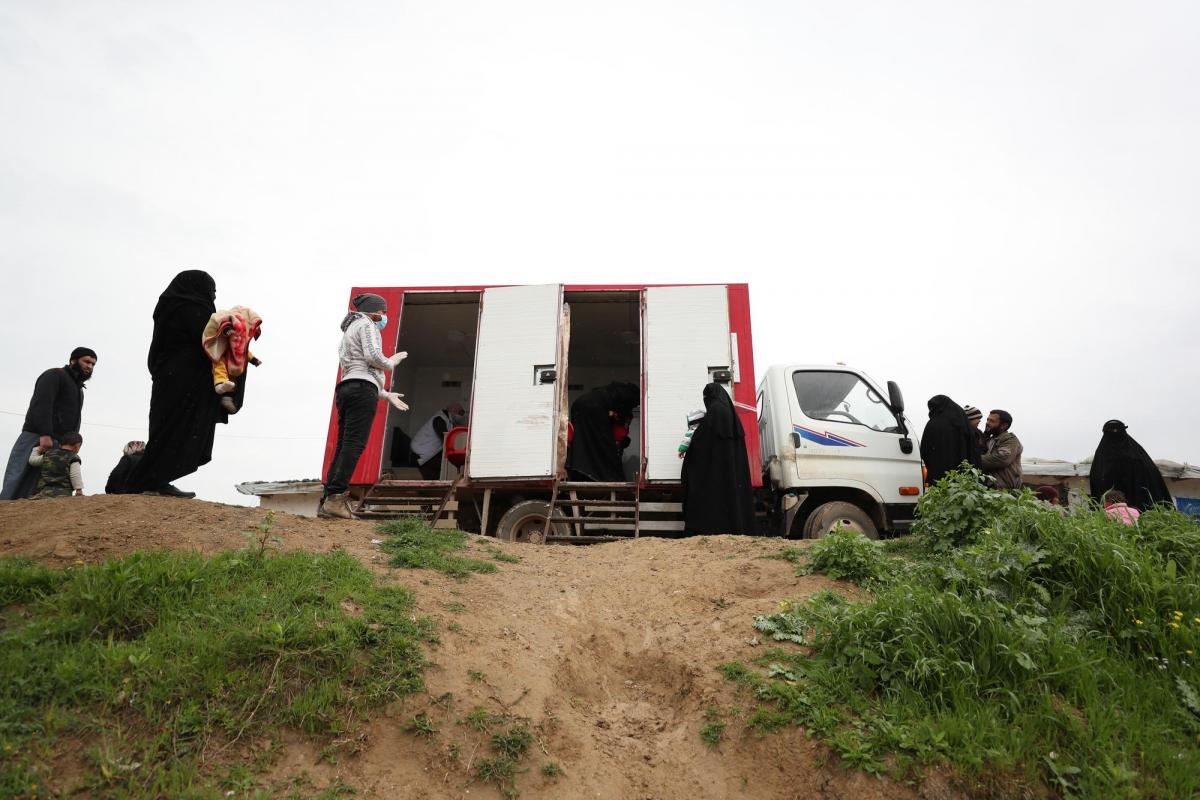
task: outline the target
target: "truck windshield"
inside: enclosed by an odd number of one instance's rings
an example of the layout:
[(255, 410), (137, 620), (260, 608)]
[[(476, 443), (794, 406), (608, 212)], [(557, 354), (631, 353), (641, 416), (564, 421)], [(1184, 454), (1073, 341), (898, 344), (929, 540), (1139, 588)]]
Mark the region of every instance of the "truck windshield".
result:
[(798, 402), (804, 415), (811, 419), (860, 425), (882, 432), (900, 432), (898, 420), (881, 396), (858, 376), (852, 373), (836, 371), (795, 371), (792, 376)]

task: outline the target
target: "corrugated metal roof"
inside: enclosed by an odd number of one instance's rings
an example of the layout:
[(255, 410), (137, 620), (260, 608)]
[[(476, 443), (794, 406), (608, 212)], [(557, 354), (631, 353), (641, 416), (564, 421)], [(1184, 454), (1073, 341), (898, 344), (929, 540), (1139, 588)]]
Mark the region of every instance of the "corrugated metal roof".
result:
[[(1061, 477), (1088, 476), (1091, 466), (1091, 458), (1085, 459), (1078, 462), (1073, 462), (1057, 459), (1032, 458), (1022, 458), (1022, 470), (1025, 475), (1039, 475)], [(1164, 478), (1188, 480), (1193, 479), (1200, 479), (1200, 467), (1168, 460), (1155, 460)]]

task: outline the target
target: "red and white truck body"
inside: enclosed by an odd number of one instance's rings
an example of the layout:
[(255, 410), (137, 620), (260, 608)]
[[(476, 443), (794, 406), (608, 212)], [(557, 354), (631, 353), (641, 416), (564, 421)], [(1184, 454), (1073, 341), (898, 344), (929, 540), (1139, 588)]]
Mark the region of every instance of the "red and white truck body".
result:
[[(402, 498), (433, 497), (440, 486), (453, 485), (443, 505), (474, 504), (484, 534), (508, 505), (545, 497), (551, 508), (555, 484), (564, 482), (569, 404), (585, 391), (618, 380), (636, 384), (642, 392), (625, 455), (626, 486), (634, 495), (668, 503), (676, 501), (681, 467), (677, 451), (690, 411), (703, 407), (702, 389), (715, 379), (730, 391), (745, 431), (750, 473), (755, 487), (762, 482), (748, 288), (746, 284), (654, 285), (548, 285), (504, 286), (354, 287), (349, 296), (371, 291), (387, 299), (389, 321), (382, 333), (385, 355), (405, 349), (410, 355), (393, 373), (391, 390), (403, 393), (411, 409), (405, 413), (382, 404), (350, 485), (364, 498), (359, 510), (368, 516), (373, 496), (381, 514), (404, 508)], [(408, 442), (432, 415), (456, 400), (470, 411), (463, 468), (445, 468), (439, 482), (423, 481), (408, 457)], [(336, 443), (336, 413), (331, 414), (322, 474), (326, 474)]]

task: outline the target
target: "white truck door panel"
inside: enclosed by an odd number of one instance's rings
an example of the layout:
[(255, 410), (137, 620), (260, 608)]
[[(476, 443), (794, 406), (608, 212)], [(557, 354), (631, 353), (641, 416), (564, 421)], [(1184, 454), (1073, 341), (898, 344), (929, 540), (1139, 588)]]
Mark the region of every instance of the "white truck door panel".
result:
[(799, 484), (851, 482), (872, 487), (884, 503), (911, 502), (899, 494), (900, 486), (920, 486), (920, 464), (918, 456), (902, 453), (900, 422), (886, 404), (882, 392), (860, 374), (842, 366), (789, 369), (786, 377), (791, 435), (799, 444), (797, 458), (791, 464)]
[(730, 338), (728, 289), (723, 285), (708, 286), (658, 287), (646, 288), (643, 324), (645, 385), (643, 389), (644, 449), (646, 460), (646, 479), (650, 481), (679, 481), (682, 465), (677, 449), (686, 429), (686, 416), (691, 410), (703, 408), (702, 388), (710, 381), (710, 368), (732, 368)]
[(556, 439), (555, 431), (557, 382), (540, 383), (538, 372), (558, 369), (559, 333), (562, 303), (562, 286), (558, 284), (491, 288), (484, 290), (481, 304), (470, 422), (470, 439), (467, 469), (470, 479), (548, 478), (554, 474)]

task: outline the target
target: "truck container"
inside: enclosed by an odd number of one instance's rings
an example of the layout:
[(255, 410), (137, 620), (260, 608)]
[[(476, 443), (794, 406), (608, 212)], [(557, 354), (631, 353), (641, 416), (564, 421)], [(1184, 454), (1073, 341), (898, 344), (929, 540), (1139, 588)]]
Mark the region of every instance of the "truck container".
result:
[[(410, 356), (393, 372), (391, 389), (404, 394), (410, 410), (379, 412), (351, 482), (352, 508), (358, 518), (422, 515), (436, 526), (453, 526), (510, 540), (579, 542), (682, 530), (679, 445), (689, 411), (703, 407), (702, 390), (710, 381), (722, 384), (731, 394), (744, 428), (753, 486), (762, 486), (747, 284), (650, 285), (549, 285), (503, 286), (355, 287), (349, 296), (371, 291), (387, 299), (389, 319), (382, 333), (385, 354), (406, 350)], [(634, 383), (642, 393), (623, 460), (624, 481), (604, 484), (568, 481), (565, 468), (570, 403), (586, 391), (614, 381)], [(456, 400), (468, 409), (468, 425), (446, 433), (442, 473), (437, 480), (423, 480), (410, 455), (411, 438), (432, 415)], [(336, 443), (336, 414), (332, 410), (322, 473), (326, 474)]]

